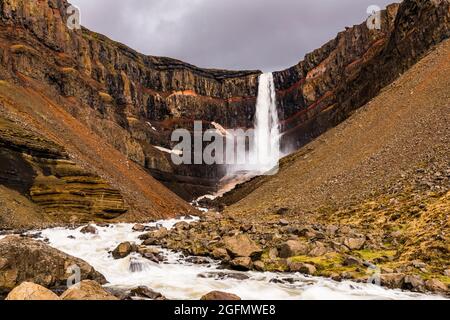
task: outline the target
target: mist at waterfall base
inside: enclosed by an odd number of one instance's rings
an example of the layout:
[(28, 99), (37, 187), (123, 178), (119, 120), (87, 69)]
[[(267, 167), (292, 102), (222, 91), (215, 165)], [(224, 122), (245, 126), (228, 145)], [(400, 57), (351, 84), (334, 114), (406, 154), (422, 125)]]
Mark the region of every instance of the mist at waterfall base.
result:
[(253, 134), (251, 138), (247, 152), (242, 153), (237, 152), (238, 155), (244, 155), (245, 159), (237, 158), (237, 164), (227, 166), (227, 176), (232, 176), (238, 173), (256, 176), (257, 175), (269, 175), (276, 174), (278, 170), (278, 164), (281, 157), (280, 144), (281, 137), (279, 119), (277, 110), (276, 93), (273, 75), (272, 73), (265, 73), (260, 75), (259, 79), (258, 94), (257, 100)]

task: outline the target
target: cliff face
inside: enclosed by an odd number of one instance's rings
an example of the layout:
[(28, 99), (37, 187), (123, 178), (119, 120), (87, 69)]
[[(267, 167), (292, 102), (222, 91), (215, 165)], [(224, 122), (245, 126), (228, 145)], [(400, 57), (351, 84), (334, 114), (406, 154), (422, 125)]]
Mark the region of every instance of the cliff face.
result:
[(369, 30), (366, 23), (349, 28), (321, 48), (307, 55), (304, 61), (289, 69), (275, 73), (279, 107), (283, 120), (284, 141), (286, 148), (296, 148), (302, 146), (327, 130), (345, 120), (352, 112), (366, 103), (378, 94), (380, 90), (417, 62), (432, 46), (450, 36), (450, 3), (446, 0), (429, 1), (425, 0), (406, 0), (399, 4), (390, 5), (381, 15), (381, 30)]
[[(174, 128), (192, 129), (193, 120), (202, 120), (207, 129), (213, 121), (227, 128), (253, 127), (259, 71), (231, 71), (202, 69), (174, 59), (142, 55), (125, 46), (86, 29), (71, 31), (66, 27), (68, 2), (64, 0), (32, 1), (16, 0), (0, 0), (0, 78), (16, 86), (29, 88), (43, 94), (60, 106), (92, 132), (186, 199), (205, 194), (213, 189), (223, 173), (218, 166), (174, 166), (169, 154), (155, 147), (171, 148), (170, 136)], [(406, 0), (400, 5), (391, 5), (382, 14), (382, 30), (369, 30), (365, 24), (349, 28), (324, 46), (310, 54), (296, 66), (274, 74), (276, 83), (280, 117), (283, 125), (285, 150), (296, 149), (342, 121), (410, 66), (434, 44), (448, 36), (449, 1)]]

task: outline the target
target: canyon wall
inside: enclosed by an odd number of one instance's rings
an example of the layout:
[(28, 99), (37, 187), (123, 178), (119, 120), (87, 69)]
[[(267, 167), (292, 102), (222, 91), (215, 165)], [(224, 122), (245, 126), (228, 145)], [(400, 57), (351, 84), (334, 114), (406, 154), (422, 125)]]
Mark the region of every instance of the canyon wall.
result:
[[(53, 0), (44, 1), (0, 0), (0, 79), (22, 87), (29, 87), (45, 94), (114, 148), (187, 200), (213, 190), (224, 172), (219, 166), (191, 165), (175, 166), (162, 147), (170, 150), (174, 145), (170, 140), (171, 132), (178, 127), (192, 130), (193, 120), (203, 120), (205, 128), (212, 128), (211, 122), (220, 123), (224, 128), (253, 127), (259, 71), (233, 71), (202, 69), (174, 59), (143, 55), (121, 44), (86, 29), (71, 31), (66, 27), (68, 2)], [(448, 36), (449, 1), (406, 0), (401, 4), (392, 5), (382, 12), (381, 30), (369, 30), (365, 23), (345, 30), (321, 48), (309, 54), (296, 66), (274, 74), (285, 150), (292, 151), (339, 123), (415, 62), (432, 46)]]

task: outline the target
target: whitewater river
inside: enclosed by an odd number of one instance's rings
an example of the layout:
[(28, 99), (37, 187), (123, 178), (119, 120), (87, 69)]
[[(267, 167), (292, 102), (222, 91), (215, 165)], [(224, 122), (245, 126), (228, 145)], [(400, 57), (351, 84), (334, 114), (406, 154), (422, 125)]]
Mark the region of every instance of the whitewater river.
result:
[[(106, 277), (109, 282), (107, 286), (115, 288), (128, 289), (143, 285), (161, 293), (170, 299), (198, 299), (205, 294), (214, 290), (218, 290), (236, 294), (242, 298), (247, 300), (251, 299), (258, 300), (272, 299), (276, 300), (317, 299), (435, 299), (439, 297), (385, 289), (374, 285), (345, 282), (341, 283), (326, 279), (314, 277), (307, 277), (300, 274), (285, 274), (249, 272), (244, 274), (250, 278), (246, 280), (225, 279), (213, 276), (224, 272), (229, 273), (230, 271), (220, 269), (219, 264), (211, 260), (211, 264), (203, 265), (197, 265), (187, 262), (185, 257), (180, 254), (162, 250), (167, 259), (165, 263), (155, 264), (135, 254), (119, 260), (113, 259), (110, 253), (119, 244), (125, 241), (140, 243), (138, 237), (141, 233), (132, 231), (133, 224), (117, 224), (106, 227), (96, 226), (99, 234), (81, 234), (80, 228), (71, 230), (63, 228), (48, 229), (42, 231), (42, 237), (48, 239), (51, 246), (71, 255), (85, 260)], [(169, 229), (180, 220), (167, 220), (147, 225), (152, 226), (159, 224)], [(142, 265), (142, 272), (131, 272), (130, 263)], [(277, 283), (284, 279), (290, 279), (289, 283)], [(204, 277), (205, 274), (214, 275), (211, 277)], [(192, 218), (185, 221), (194, 221)]]

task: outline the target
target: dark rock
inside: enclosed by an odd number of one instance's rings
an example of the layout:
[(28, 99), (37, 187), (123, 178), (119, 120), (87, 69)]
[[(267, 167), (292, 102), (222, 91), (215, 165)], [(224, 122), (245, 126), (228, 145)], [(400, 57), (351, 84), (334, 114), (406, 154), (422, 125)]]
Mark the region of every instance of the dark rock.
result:
[(233, 269), (241, 271), (247, 271), (252, 269), (252, 261), (250, 257), (239, 257), (234, 259), (233, 259), (230, 264)]
[(153, 300), (166, 300), (168, 299), (161, 294), (162, 293), (156, 292), (154, 291), (145, 286), (140, 286), (130, 291), (130, 296), (132, 299), (135, 298), (141, 298)]

